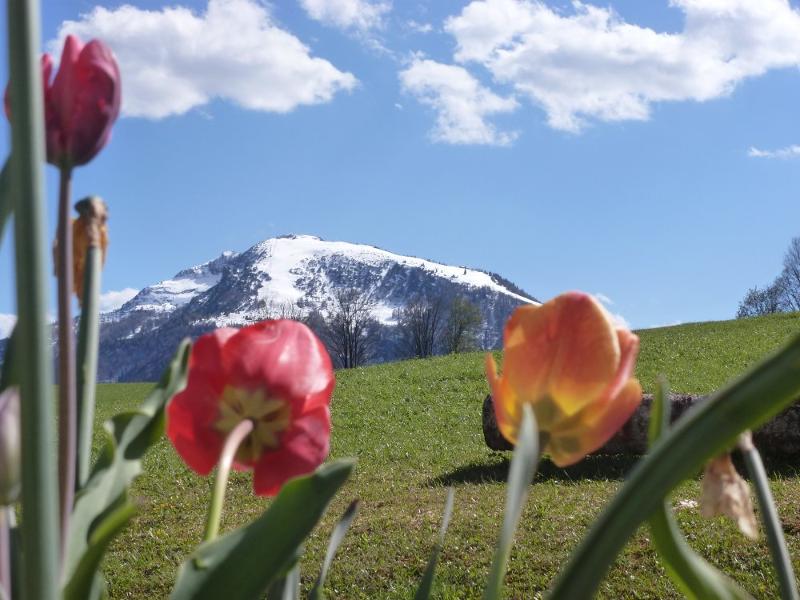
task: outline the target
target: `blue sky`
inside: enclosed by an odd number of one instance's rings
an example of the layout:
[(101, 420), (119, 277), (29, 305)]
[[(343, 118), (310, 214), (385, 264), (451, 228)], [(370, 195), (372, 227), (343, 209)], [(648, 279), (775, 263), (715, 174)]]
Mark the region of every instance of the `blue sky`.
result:
[[(769, 283), (780, 269), (783, 250), (800, 231), (800, 71), (800, 7), (785, 0), (638, 0), (576, 3), (515, 0), (438, 1), (290, 0), (265, 3), (254, 0), (133, 0), (129, 3), (44, 2), (43, 49), (60, 50), (59, 39), (69, 32), (104, 39), (118, 55), (123, 79), (123, 113), (109, 145), (91, 164), (75, 171), (75, 195), (98, 194), (109, 203), (111, 243), (103, 287), (106, 292), (141, 288), (230, 249), (239, 251), (276, 234), (299, 233), (376, 245), (395, 252), (496, 271), (543, 300), (571, 288), (608, 296), (611, 309), (636, 327), (730, 318), (748, 287)], [(9, 239), (0, 250), (0, 313), (15, 312)], [(48, 166), (52, 232), (55, 222), (56, 172)], [(8, 151), (8, 129), (1, 123), (0, 152)], [(8, 79), (3, 56), (0, 77)]]

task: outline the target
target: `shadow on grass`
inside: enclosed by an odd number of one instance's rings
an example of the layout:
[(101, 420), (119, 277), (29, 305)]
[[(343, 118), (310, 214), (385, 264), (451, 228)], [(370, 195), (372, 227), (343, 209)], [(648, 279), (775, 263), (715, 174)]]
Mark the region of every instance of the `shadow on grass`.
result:
[[(545, 458), (540, 462), (535, 481), (557, 480), (566, 482), (586, 480), (622, 480), (640, 458), (636, 456), (614, 455), (588, 456), (578, 463), (566, 468), (560, 468)], [(506, 482), (511, 454), (506, 455), (498, 455), (499, 459), (491, 462), (476, 462), (462, 466), (427, 481), (428, 486), (445, 486), (474, 483)]]
[[(539, 465), (535, 481), (555, 480), (565, 482), (579, 482), (583, 480), (623, 480), (641, 457), (624, 455), (593, 455), (585, 458), (578, 463), (566, 468), (560, 468), (546, 458), (542, 459)], [(477, 483), (490, 483), (503, 482), (507, 480), (511, 454), (496, 453), (490, 462), (474, 462), (457, 468), (428, 480), (425, 484), (432, 487)], [(800, 460), (789, 461), (785, 457), (777, 458), (766, 455), (763, 458), (769, 478), (800, 478)], [(734, 461), (740, 473), (747, 477), (742, 461), (734, 454)]]

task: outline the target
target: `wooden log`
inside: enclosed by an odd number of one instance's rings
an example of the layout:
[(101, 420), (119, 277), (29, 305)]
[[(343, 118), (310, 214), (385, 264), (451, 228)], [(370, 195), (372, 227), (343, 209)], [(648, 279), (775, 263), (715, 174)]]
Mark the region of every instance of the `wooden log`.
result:
[[(782, 412), (754, 433), (754, 442), (761, 453), (779, 458), (800, 458), (800, 404), (796, 403)], [(652, 395), (645, 393), (641, 404), (624, 426), (603, 446), (593, 454), (616, 454), (637, 455), (646, 454), (648, 425)], [(491, 395), (487, 395), (483, 403), (482, 416), (484, 439), (490, 449), (499, 451), (512, 450), (513, 446), (502, 436), (497, 427)], [(704, 396), (685, 394), (670, 394), (672, 424), (696, 404), (703, 401)]]

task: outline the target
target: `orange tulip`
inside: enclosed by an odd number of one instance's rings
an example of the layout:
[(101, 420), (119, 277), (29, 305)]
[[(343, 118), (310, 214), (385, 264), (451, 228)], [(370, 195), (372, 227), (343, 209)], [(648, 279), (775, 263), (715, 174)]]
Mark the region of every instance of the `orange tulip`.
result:
[(627, 329), (617, 327), (608, 313), (591, 295), (569, 291), (540, 306), (527, 305), (517, 308), (504, 327), (504, 372), (499, 376), (492, 354), (486, 357), (487, 378), (491, 386), (497, 422), (501, 433), (512, 443), (516, 443), (525, 403), (532, 405), (540, 433), (540, 445), (558, 467), (570, 465), (602, 446), (628, 419), (641, 402), (642, 392), (639, 382), (632, 376), (639, 347), (639, 338)]

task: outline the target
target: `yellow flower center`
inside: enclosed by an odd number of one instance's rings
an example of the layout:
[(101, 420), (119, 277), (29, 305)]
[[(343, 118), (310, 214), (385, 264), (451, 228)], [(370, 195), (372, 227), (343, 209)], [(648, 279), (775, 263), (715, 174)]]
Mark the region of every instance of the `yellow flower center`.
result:
[(291, 409), (285, 401), (267, 397), (263, 389), (250, 390), (228, 386), (223, 390), (219, 406), (219, 416), (214, 426), (225, 436), (243, 420), (248, 419), (254, 422), (253, 430), (239, 447), (236, 456), (236, 460), (243, 463), (251, 463), (256, 461), (266, 449), (274, 449), (280, 446), (278, 434), (286, 429), (290, 422)]

